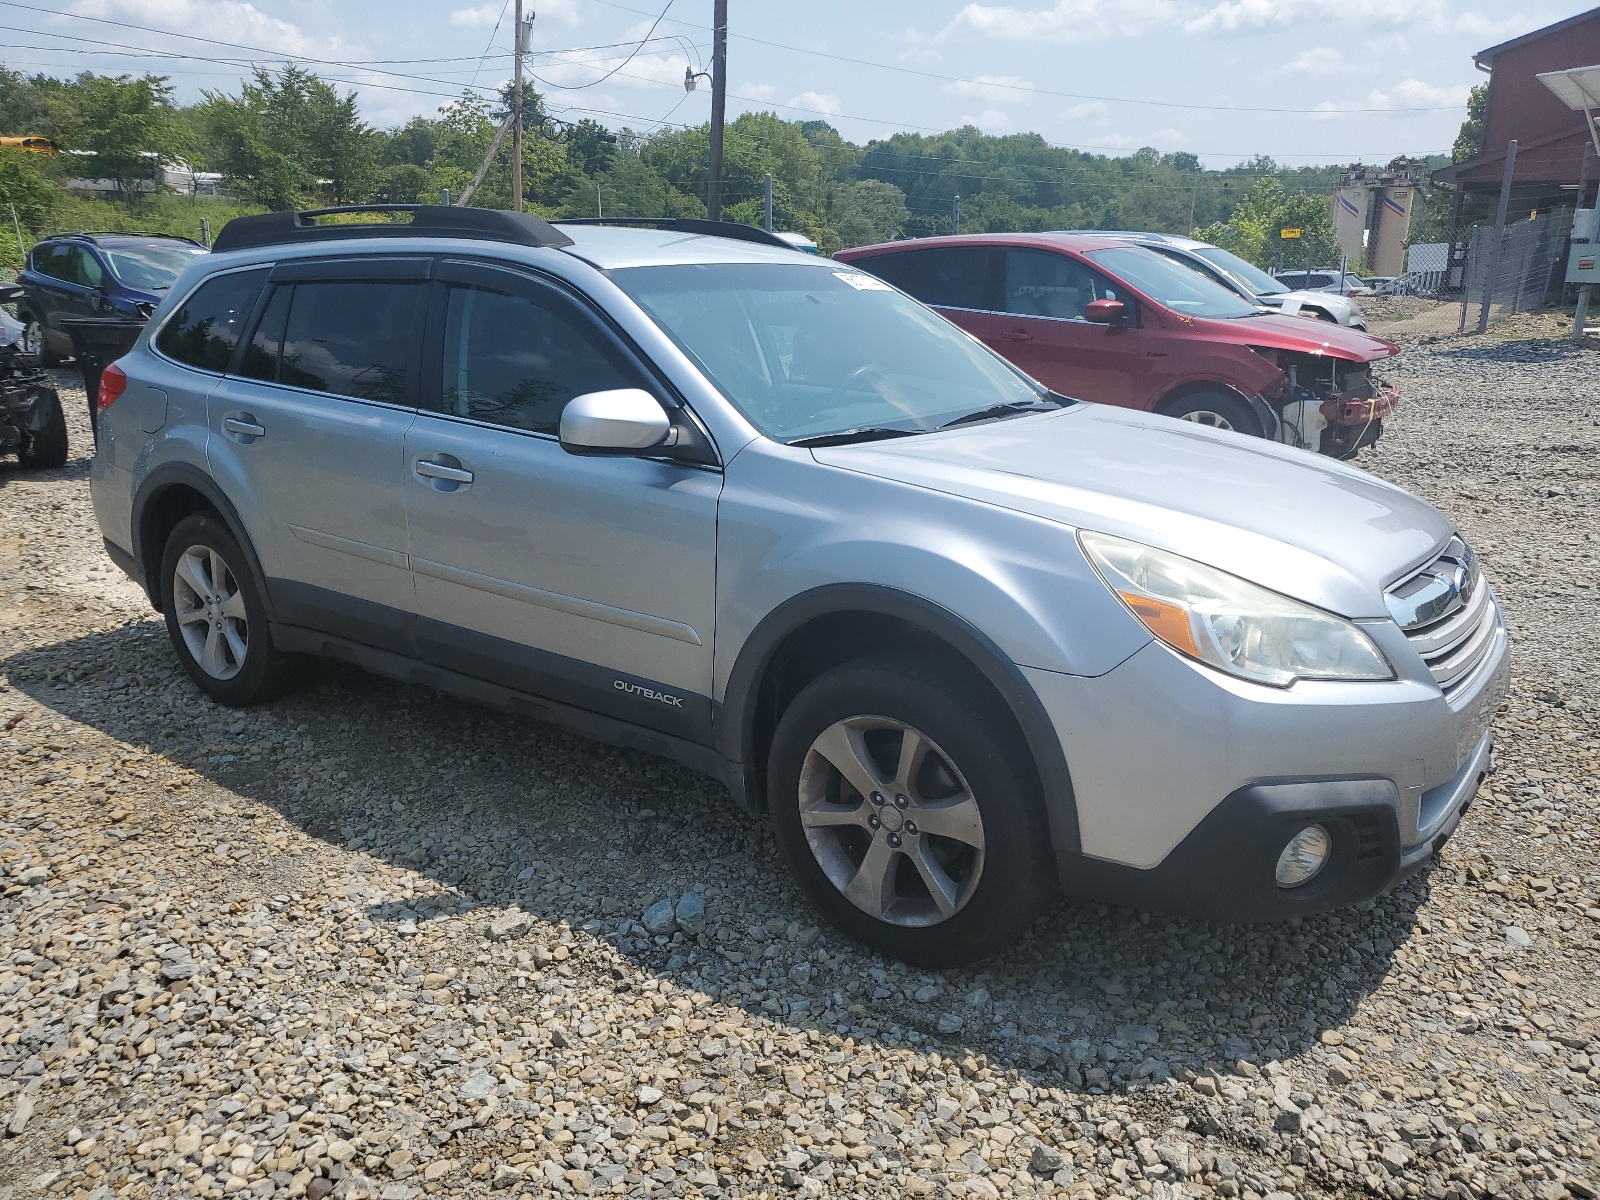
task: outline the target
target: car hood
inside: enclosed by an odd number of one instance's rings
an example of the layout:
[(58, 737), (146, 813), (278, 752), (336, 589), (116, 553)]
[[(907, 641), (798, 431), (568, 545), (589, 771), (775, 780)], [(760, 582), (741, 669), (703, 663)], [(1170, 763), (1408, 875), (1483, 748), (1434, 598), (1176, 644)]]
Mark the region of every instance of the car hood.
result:
[(1307, 304), (1322, 308), (1329, 312), (1340, 316), (1342, 321), (1349, 314), (1360, 314), (1359, 306), (1353, 299), (1336, 293), (1301, 290), (1293, 290), (1259, 297), (1260, 302), (1271, 307), (1283, 307), (1292, 312)]
[(1350, 618), (1386, 618), (1383, 589), (1437, 552), (1454, 532), (1452, 523), (1431, 505), (1404, 490), (1335, 460), (1237, 434), (1108, 406), (1080, 404), (1058, 411), (899, 439), (815, 449), (812, 455), (823, 464), (979, 501), (1074, 528), (1088, 528), (1144, 542), (1206, 563)]
[(1364, 363), (1376, 362), (1397, 355), (1400, 349), (1396, 344), (1363, 331), (1327, 322), (1313, 322), (1307, 318), (1272, 312), (1234, 319), (1195, 318), (1181, 317), (1209, 338), (1241, 345), (1312, 354)]

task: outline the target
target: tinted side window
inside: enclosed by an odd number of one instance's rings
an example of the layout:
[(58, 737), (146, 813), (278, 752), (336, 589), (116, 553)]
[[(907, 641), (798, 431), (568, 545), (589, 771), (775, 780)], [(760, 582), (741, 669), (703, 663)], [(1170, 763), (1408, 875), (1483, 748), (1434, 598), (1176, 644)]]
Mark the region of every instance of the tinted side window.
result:
[(70, 279), (72, 247), (60, 244), (37, 248), (33, 254), (34, 269), (44, 275), (58, 279), (65, 280)]
[(406, 403), (410, 394), (407, 377), (416, 343), (415, 324), (423, 286), (417, 282), (373, 281), (369, 282), (310, 282), (296, 284), (289, 307), (278, 370), (279, 383), (358, 398), (393, 403)]
[(882, 278), (930, 306), (994, 311), (998, 308), (994, 265), (997, 255), (993, 250), (977, 247), (955, 247), (888, 254), (863, 259), (853, 264)]
[(444, 411), (521, 430), (556, 434), (562, 409), (574, 396), (595, 391), (640, 386), (638, 377), (597, 334), (559, 304), (543, 304), (527, 297), (473, 286), (451, 286), (447, 299), (441, 397)]
[(244, 377), (267, 381), (277, 381), (279, 359), (293, 289), (292, 285), (279, 285), (274, 289), (250, 342), (245, 349), (237, 373)]
[(90, 288), (99, 288), (104, 280), (104, 269), (94, 254), (86, 249), (79, 247), (74, 252), (73, 258), (74, 266), (74, 282)]
[(1066, 319), (1084, 319), (1086, 306), (1095, 299), (1117, 299), (1131, 302), (1131, 296), (1079, 262), (1065, 255), (1033, 250), (1006, 250), (1005, 255), (1005, 311), (1016, 315), (1050, 317)]
[(208, 371), (225, 372), (267, 273), (261, 270), (221, 275), (206, 281), (184, 301), (156, 336), (155, 345), (164, 354), (182, 363)]

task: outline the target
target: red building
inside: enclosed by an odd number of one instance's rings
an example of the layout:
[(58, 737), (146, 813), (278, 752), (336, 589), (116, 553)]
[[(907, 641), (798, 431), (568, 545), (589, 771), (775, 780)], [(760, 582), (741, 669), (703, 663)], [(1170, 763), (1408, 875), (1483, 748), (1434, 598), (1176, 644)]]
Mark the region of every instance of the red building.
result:
[[(1539, 210), (1573, 203), (1584, 169), (1585, 149), (1590, 139), (1583, 113), (1571, 110), (1536, 78), (1539, 73), (1600, 64), (1600, 7), (1481, 51), (1474, 58), (1475, 66), (1491, 75), (1479, 148), (1470, 159), (1432, 174), (1434, 183), (1456, 186), (1458, 213), (1464, 200), (1471, 209), (1475, 198), (1497, 196), (1504, 175), (1508, 142), (1514, 138), (1518, 144), (1513, 176), (1512, 211)], [(1600, 176), (1600, 165), (1590, 163), (1590, 180)]]

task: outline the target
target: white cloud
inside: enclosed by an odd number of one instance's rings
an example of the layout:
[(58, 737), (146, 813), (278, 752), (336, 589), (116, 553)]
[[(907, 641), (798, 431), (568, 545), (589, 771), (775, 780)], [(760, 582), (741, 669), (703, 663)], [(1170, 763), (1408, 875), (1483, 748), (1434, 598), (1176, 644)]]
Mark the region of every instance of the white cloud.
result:
[(1182, 18), (1189, 7), (1178, 0), (1059, 0), (1047, 9), (1028, 10), (1006, 5), (966, 4), (941, 33), (941, 38), (972, 34), (1007, 40), (1067, 43), (1104, 39), (1114, 36), (1135, 36), (1161, 24)]
[(1058, 114), (1058, 120), (1077, 123), (1104, 124), (1109, 119), (1109, 108), (1103, 101), (1092, 101), (1074, 105)]
[(288, 54), (309, 57), (344, 58), (357, 57), (357, 48), (340, 38), (322, 38), (308, 34), (294, 23), (267, 15), (245, 0), (77, 0), (69, 10), (82, 16), (127, 18), (154, 28), (188, 33), (197, 30), (223, 30), (227, 39)]
[(1404, 34), (1392, 33), (1369, 39), (1366, 44), (1367, 53), (1372, 56), (1395, 55), (1403, 56), (1410, 53), (1410, 42)]
[(738, 85), (733, 91), (742, 96), (756, 100), (768, 100), (775, 96), (778, 90), (775, 85), (764, 83), (752, 83)]
[(453, 26), (472, 28), (493, 28), (500, 19), (501, 5), (491, 3), (476, 7), (451, 10), (449, 17), (450, 22)]
[(1304, 51), (1285, 63), (1263, 74), (1263, 79), (1320, 77), (1339, 74), (1355, 69), (1343, 57), (1339, 50), (1329, 47), (1319, 47)]
[(1336, 21), (1347, 27), (1400, 27), (1416, 25), (1440, 26), (1448, 16), (1445, 0), (1223, 0), (1187, 23), (1185, 29), (1192, 33), (1231, 32), (1285, 27), (1308, 22)]
[(975, 115), (969, 114), (959, 118), (958, 126), (974, 125), (986, 134), (1001, 134), (1009, 132), (1013, 127), (1008, 114), (997, 109), (989, 109)]
[(1151, 134), (1147, 140), (1147, 144), (1158, 149), (1171, 150), (1185, 145), (1188, 139), (1182, 132), (1174, 128), (1169, 127), (1158, 130)]
[(1375, 108), (1418, 109), (1434, 109), (1466, 105), (1470, 91), (1470, 84), (1447, 85), (1442, 87), (1427, 84), (1414, 78), (1408, 78), (1396, 84), (1387, 92), (1375, 90), (1368, 94), (1367, 106)]
[(842, 113), (842, 105), (839, 97), (831, 94), (824, 94), (808, 90), (791, 97), (786, 103), (790, 107), (836, 117)]
[(959, 80), (943, 88), (944, 93), (992, 102), (1004, 102), (1025, 99), (1027, 93), (1032, 91), (1034, 84), (1017, 76), (1001, 75), (980, 75), (971, 80)]

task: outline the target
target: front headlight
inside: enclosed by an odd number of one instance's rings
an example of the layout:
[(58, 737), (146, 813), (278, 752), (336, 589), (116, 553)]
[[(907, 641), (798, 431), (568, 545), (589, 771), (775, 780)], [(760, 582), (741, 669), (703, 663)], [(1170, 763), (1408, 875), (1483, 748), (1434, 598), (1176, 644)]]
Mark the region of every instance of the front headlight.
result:
[(1243, 679), (1284, 688), (1299, 679), (1380, 681), (1394, 678), (1394, 670), (1374, 643), (1350, 621), (1291, 599), (1204, 564), (1142, 544), (1091, 531), (1079, 531), (1079, 543), (1104, 582), (1158, 639), (1178, 652)]

